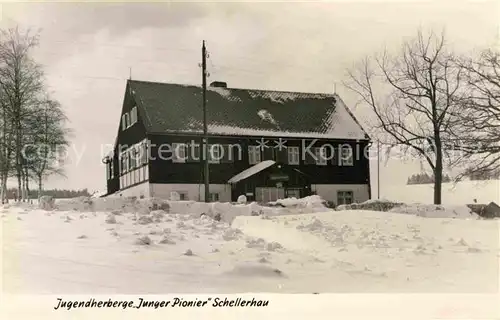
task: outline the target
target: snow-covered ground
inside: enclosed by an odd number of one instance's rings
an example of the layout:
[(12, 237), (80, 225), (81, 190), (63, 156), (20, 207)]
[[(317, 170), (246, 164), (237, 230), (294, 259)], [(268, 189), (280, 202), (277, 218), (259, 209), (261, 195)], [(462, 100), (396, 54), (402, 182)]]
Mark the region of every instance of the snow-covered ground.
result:
[[(420, 217), (406, 208), (404, 213), (354, 210), (334, 211), (321, 207), (314, 197), (300, 201), (294, 200), (280, 201), (286, 207), (261, 207), (257, 205), (205, 204), (183, 201), (169, 202), (169, 209), (159, 201), (151, 212), (152, 200), (110, 199), (93, 199), (92, 203), (82, 198), (56, 202), (57, 210), (44, 212), (27, 205), (5, 206), (0, 209), (2, 228), (3, 288), (6, 293), (113, 294), (223, 293), (260, 292), (291, 293), (336, 292), (498, 293), (499, 220), (482, 220), (460, 214), (457, 219)], [(426, 216), (435, 216), (427, 206)], [(216, 221), (207, 215), (221, 219)]]
[[(451, 183), (444, 183), (442, 189), (443, 194), (442, 203), (449, 205), (457, 205), (472, 204), (475, 198), (478, 203), (482, 203), (487, 204), (493, 201), (500, 204), (500, 180), (490, 180), (486, 181), (461, 181), (455, 184)], [(408, 203), (411, 202), (432, 203), (433, 195), (433, 184), (424, 184), (422, 185), (382, 185), (381, 190), (381, 197), (396, 201)]]

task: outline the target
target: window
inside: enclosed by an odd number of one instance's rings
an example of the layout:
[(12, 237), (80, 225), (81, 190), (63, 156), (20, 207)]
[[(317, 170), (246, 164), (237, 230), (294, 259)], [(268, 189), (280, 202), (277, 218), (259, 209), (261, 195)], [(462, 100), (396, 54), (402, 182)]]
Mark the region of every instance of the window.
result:
[(218, 202), (219, 200), (219, 193), (210, 193), (210, 202)]
[(127, 129), (130, 125), (130, 114), (128, 113), (125, 114), (125, 119), (126, 127)]
[(187, 201), (188, 199), (188, 194), (185, 192), (181, 192), (177, 191), (177, 192), (179, 196), (179, 200), (182, 201)]
[(261, 151), (259, 147), (257, 146), (249, 146), (248, 148), (249, 164), (253, 165), (258, 163), (261, 162)]
[(327, 159), (326, 148), (320, 147), (319, 149), (318, 147), (313, 150), (315, 150), (316, 164), (319, 165), (326, 165), (327, 163)]
[(121, 173), (124, 174), (128, 169), (128, 158), (127, 156), (128, 154), (124, 152), (125, 153), (122, 153), (120, 157), (121, 169)]
[(289, 147), (287, 148), (288, 152), (288, 164), (293, 165), (299, 165), (300, 158), (299, 151), (299, 147)]
[(148, 180), (149, 178), (149, 166), (147, 165), (143, 167), (144, 173), (144, 180)]
[(301, 190), (299, 189), (287, 189), (286, 192), (287, 198), (294, 198), (298, 199), (301, 198)]
[(200, 157), (200, 144), (192, 143), (194, 144), (191, 144), (187, 145), (187, 149), (186, 151), (187, 155), (186, 155), (188, 163), (189, 162), (197, 162), (201, 160)]
[(134, 157), (136, 161), (136, 167), (140, 167), (143, 163), (142, 162), (142, 155), (143, 153), (142, 142), (140, 143), (135, 145), (133, 149), (134, 155)]
[(131, 109), (130, 114), (130, 126), (131, 126), (137, 122), (137, 107), (135, 106)]
[(185, 163), (186, 161), (186, 146), (185, 144), (175, 143), (173, 144), (172, 145), (172, 161), (175, 163)]
[(285, 189), (283, 188), (270, 187), (268, 188), (256, 188), (256, 201), (259, 202), (263, 203), (267, 203), (271, 201), (275, 201), (279, 199), (284, 199), (285, 197)]
[(147, 141), (143, 141), (141, 145), (141, 164), (147, 164), (148, 162), (148, 153), (149, 151)]
[(223, 153), (224, 151), (221, 145), (209, 145), (208, 153), (208, 157), (209, 163), (220, 163), (221, 155), (222, 151)]
[(136, 168), (137, 163), (136, 158), (137, 154), (135, 148), (132, 148), (128, 153), (130, 160), (130, 168), (131, 170), (135, 168)]
[(126, 114), (122, 115), (122, 122), (121, 120), (122, 127), (122, 131), (126, 129), (127, 127), (126, 119), (126, 115), (124, 115)]
[(110, 173), (110, 168), (109, 163), (106, 163), (106, 179), (109, 180), (110, 180), (111, 176)]
[(353, 155), (352, 148), (349, 146), (341, 146), (343, 147), (339, 147), (339, 152), (340, 156), (339, 161), (339, 165), (344, 166), (353, 166)]
[(114, 161), (112, 157), (109, 164), (110, 168), (110, 179), (113, 179), (114, 177)]
[(351, 191), (338, 191), (337, 194), (337, 205), (348, 204), (354, 203), (353, 202), (353, 192)]
[(128, 172), (130, 170), (131, 164), (130, 154), (131, 153), (127, 152), (125, 154), (125, 171)]

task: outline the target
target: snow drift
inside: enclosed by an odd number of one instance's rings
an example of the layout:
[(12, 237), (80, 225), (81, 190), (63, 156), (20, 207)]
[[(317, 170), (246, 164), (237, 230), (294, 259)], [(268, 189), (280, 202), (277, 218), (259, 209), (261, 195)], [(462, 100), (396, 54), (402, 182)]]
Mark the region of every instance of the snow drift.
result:
[(448, 206), (416, 203), (406, 204), (385, 200), (369, 200), (362, 203), (355, 203), (348, 205), (341, 205), (336, 208), (337, 211), (352, 210), (363, 210), (387, 212), (395, 213), (408, 214), (429, 218), (446, 218), (469, 219), (478, 219), (481, 217), (475, 213), (467, 206), (463, 205)]
[(393, 208), (388, 212), (410, 214), (422, 217), (433, 218), (447, 218), (470, 219), (480, 219), (480, 216), (475, 213), (468, 207), (464, 205), (450, 206), (435, 205), (425, 204), (420, 204), (406, 204)]
[(283, 206), (279, 207), (273, 207), (260, 205), (254, 202), (250, 203), (223, 203), (219, 202), (209, 203), (190, 201), (176, 201), (153, 198), (139, 199), (135, 197), (128, 197), (111, 196), (103, 198), (80, 197), (71, 199), (63, 199), (57, 200), (54, 206), (54, 210), (58, 211), (99, 212), (110, 212), (118, 210), (127, 213), (135, 213), (148, 214), (152, 211), (161, 209), (170, 214), (186, 214), (192, 217), (198, 217), (204, 215), (230, 223), (237, 216), (260, 216), (258, 215), (270, 216), (327, 211), (332, 210), (327, 208), (323, 205), (324, 201), (318, 196), (307, 197), (302, 199), (287, 199), (277, 201)]

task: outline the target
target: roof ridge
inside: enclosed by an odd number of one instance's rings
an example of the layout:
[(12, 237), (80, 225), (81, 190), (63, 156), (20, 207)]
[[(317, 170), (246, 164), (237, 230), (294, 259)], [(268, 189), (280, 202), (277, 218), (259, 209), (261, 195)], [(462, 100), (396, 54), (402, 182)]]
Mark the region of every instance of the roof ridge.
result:
[(189, 87), (200, 87), (200, 88), (202, 87), (197, 85), (185, 83), (179, 83), (163, 82), (151, 81), (145, 80), (141, 80), (129, 79), (126, 81), (131, 83), (135, 82), (149, 84), (168, 85), (173, 85)]
[[(207, 86), (207, 89), (212, 88), (227, 90), (253, 91), (257, 92), (266, 93), (272, 92), (273, 93), (279, 93), (298, 94), (314, 96), (318, 96), (319, 95), (334, 98), (338, 97), (337, 93), (315, 92), (296, 91), (286, 90), (267, 89), (247, 88), (231, 87), (227, 88), (223, 87), (213, 87)], [(201, 88), (201, 85), (197, 85), (184, 83), (162, 82), (142, 80), (129, 79), (128, 82), (136, 82), (148, 84), (167, 85), (174, 85), (179, 86), (190, 87)]]

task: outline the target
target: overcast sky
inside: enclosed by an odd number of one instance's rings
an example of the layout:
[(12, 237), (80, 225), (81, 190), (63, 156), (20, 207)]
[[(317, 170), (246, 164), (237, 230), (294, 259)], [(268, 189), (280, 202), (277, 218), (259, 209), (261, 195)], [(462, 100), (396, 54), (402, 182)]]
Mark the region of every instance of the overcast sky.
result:
[[(414, 36), (418, 28), (440, 30), (445, 26), (448, 39), (458, 50), (468, 51), (478, 48), (491, 47), (498, 43), (499, 19), (498, 1), (451, 1), (330, 2), (306, 3), (137, 3), (133, 4), (91, 3), (15, 3), (3, 4), (1, 9), (1, 27), (18, 25), (41, 30), (41, 43), (36, 52), (36, 58), (45, 68), (47, 82), (55, 98), (62, 103), (70, 119), (70, 126), (75, 131), (69, 163), (66, 168), (67, 179), (50, 179), (47, 187), (105, 190), (105, 169), (101, 162), (101, 145), (112, 144), (117, 131), (125, 86), (131, 67), (133, 79), (180, 83), (201, 84), (201, 72), (198, 65), (201, 58), (201, 41), (206, 40), (210, 56), (208, 64), (210, 80), (227, 81), (229, 87), (252, 88), (294, 91), (333, 92), (335, 82), (337, 91), (355, 113), (360, 111), (354, 108), (356, 98), (340, 85), (345, 78), (345, 69), (366, 55), (378, 52), (384, 47), (397, 48), (401, 41)], [(405, 183), (407, 176), (420, 170), (419, 162), (407, 163), (391, 161), (381, 171), (383, 187)]]

